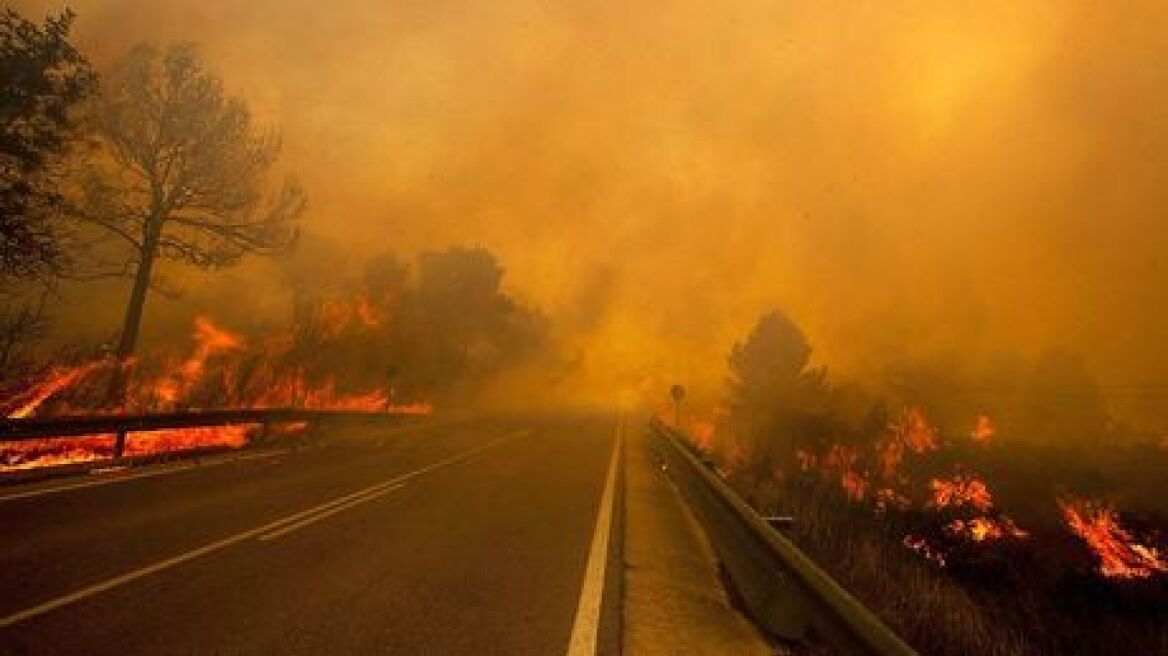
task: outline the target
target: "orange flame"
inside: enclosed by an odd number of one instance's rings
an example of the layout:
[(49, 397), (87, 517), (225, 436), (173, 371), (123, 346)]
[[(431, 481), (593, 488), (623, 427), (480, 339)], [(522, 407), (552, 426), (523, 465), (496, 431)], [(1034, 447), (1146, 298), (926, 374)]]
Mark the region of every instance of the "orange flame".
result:
[(366, 328), (372, 328), (381, 325), (381, 318), (376, 308), (369, 301), (365, 296), (359, 296), (356, 300), (354, 306), (354, 311), (357, 317)]
[(192, 355), (172, 373), (154, 385), (154, 394), (161, 400), (171, 404), (175, 403), (196, 383), (202, 378), (208, 360), (215, 355), (225, 351), (242, 349), (244, 344), (241, 337), (218, 327), (207, 316), (200, 316), (195, 319), (193, 339), (196, 345)]
[(864, 500), (867, 494), (868, 486), (868, 481), (860, 474), (850, 469), (844, 472), (841, 476), (841, 485), (847, 496), (850, 500), (858, 502)]
[(950, 535), (959, 536), (977, 542), (996, 540), (1007, 538), (1021, 539), (1029, 536), (1029, 532), (1022, 529), (1011, 519), (1005, 516), (995, 517), (977, 517), (967, 520), (955, 519), (944, 528)]
[(1099, 559), (1099, 571), (1104, 577), (1129, 579), (1150, 577), (1154, 574), (1168, 573), (1168, 563), (1158, 549), (1138, 542), (1129, 531), (1120, 525), (1115, 508), (1105, 503), (1074, 499), (1059, 499), (1058, 503), (1069, 528), (1088, 545)]
[[(279, 370), (275, 365), (290, 349), (294, 341), (283, 336), (264, 341), (261, 349), (262, 365), (242, 379), (238, 360), (227, 360), (215, 366), (222, 370), (223, 385), (217, 405), (244, 408), (295, 407), (325, 410), (359, 411), (419, 415), (432, 413), (433, 409), (429, 403), (394, 404), (392, 390), (375, 389), (354, 393), (340, 393), (332, 377), (315, 384), (308, 382), (302, 369)], [(212, 358), (246, 349), (243, 337), (217, 326), (209, 316), (196, 317), (192, 337), (194, 347), (190, 355), (159, 378), (135, 385), (130, 395), (133, 407), (156, 408), (158, 400), (173, 408), (187, 400), (206, 375)], [(113, 435), (97, 435), (71, 438), (0, 444), (0, 471), (99, 459), (112, 455)], [(208, 447), (238, 448), (246, 444), (255, 426), (227, 426), (166, 430), (135, 434), (127, 443), (126, 455), (132, 456)], [(56, 367), (46, 379), (1, 407), (14, 407), (8, 417), (29, 417), (49, 398), (72, 386), (110, 361), (101, 360), (72, 367)]]
[(55, 395), (77, 383), (95, 371), (108, 364), (108, 360), (102, 359), (70, 367), (54, 367), (45, 379), (17, 397), (14, 401), (16, 407), (7, 414), (8, 418), (24, 418), (31, 417), (44, 402)]
[(931, 506), (938, 508), (969, 506), (981, 512), (986, 512), (992, 509), (993, 503), (992, 496), (987, 486), (980, 479), (960, 476), (947, 480), (933, 479), (930, 484), (932, 492)]
[(903, 409), (899, 417), (889, 423), (885, 436), (878, 447), (878, 457), (883, 475), (887, 478), (893, 478), (903, 459), (906, 451), (918, 455), (939, 449), (937, 431), (928, 420), (922, 409), (915, 406), (910, 406)]
[(982, 413), (977, 416), (973, 427), (970, 433), (970, 438), (974, 441), (983, 444), (989, 444), (997, 434), (997, 427), (989, 415)]
[[(14, 471), (92, 461), (112, 457), (115, 436), (111, 434), (98, 434), (64, 438), (24, 441), (16, 443), (0, 443), (0, 472)], [(125, 456), (142, 456), (205, 448), (240, 448), (246, 444), (250, 435), (257, 429), (254, 425), (219, 426), (166, 429), (140, 432), (127, 442)]]
[(710, 451), (713, 445), (713, 440), (716, 429), (714, 422), (704, 419), (696, 419), (691, 421), (688, 430), (694, 441), (696, 447), (704, 451)]

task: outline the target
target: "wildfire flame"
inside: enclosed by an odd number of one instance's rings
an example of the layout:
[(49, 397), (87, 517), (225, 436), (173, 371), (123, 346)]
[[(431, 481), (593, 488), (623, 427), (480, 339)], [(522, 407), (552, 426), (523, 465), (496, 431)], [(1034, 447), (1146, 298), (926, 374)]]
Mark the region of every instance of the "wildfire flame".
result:
[(938, 508), (969, 506), (980, 512), (987, 512), (992, 509), (993, 505), (992, 495), (984, 482), (976, 477), (956, 476), (949, 480), (933, 479), (930, 484), (932, 492), (931, 506)]
[(979, 542), (1009, 538), (1019, 539), (1028, 537), (1030, 533), (1017, 526), (1013, 520), (1006, 516), (988, 517), (975, 517), (967, 520), (955, 519), (945, 526), (945, 530), (950, 536), (959, 537)]
[(921, 407), (910, 406), (903, 409), (899, 417), (889, 423), (885, 436), (878, 448), (878, 456), (883, 474), (887, 478), (893, 477), (903, 460), (906, 452), (919, 455), (939, 449), (937, 430), (931, 425)]
[(713, 440), (716, 428), (715, 423), (705, 419), (696, 419), (691, 421), (688, 431), (696, 446), (703, 451), (709, 451), (713, 446)]
[[(995, 510), (993, 496), (986, 482), (974, 474), (960, 473), (947, 478), (936, 477), (928, 479), (927, 494), (920, 504), (913, 502), (918, 496), (909, 474), (900, 469), (906, 457), (923, 457), (943, 447), (938, 431), (920, 408), (911, 406), (905, 408), (887, 427), (877, 443), (869, 450), (838, 444), (820, 453), (802, 449), (795, 452), (794, 463), (800, 472), (820, 475), (824, 480), (837, 483), (845, 498), (852, 503), (870, 503), (876, 514), (912, 511), (914, 507), (943, 515), (941, 525), (927, 520), (924, 527), (905, 536), (902, 541), (905, 547), (941, 567), (946, 566), (954, 540), (977, 543), (1006, 539), (1021, 539), (1029, 537), (1029, 532), (1021, 528), (1009, 517)], [(978, 434), (986, 439), (994, 432), (989, 417), (982, 414), (974, 424)]]
[(377, 310), (365, 296), (359, 296), (355, 302), (354, 307), (354, 311), (358, 319), (365, 327), (370, 328), (376, 327), (381, 325), (381, 318)]
[(989, 444), (997, 434), (997, 427), (989, 415), (982, 413), (977, 416), (973, 427), (970, 433), (970, 438), (974, 441), (983, 444)]
[(333, 299), (325, 302), (319, 311), (319, 327), (325, 339), (336, 339), (352, 325), (357, 324), (367, 329), (380, 326), (382, 322), (380, 314), (367, 297), (362, 295), (351, 299)]
[(898, 421), (893, 423), (890, 428), (899, 441), (915, 454), (938, 450), (938, 443), (937, 430), (932, 425), (921, 408), (914, 406), (906, 407)]
[(60, 366), (52, 369), (45, 379), (33, 385), (27, 390), (11, 399), (6, 405), (14, 408), (6, 414), (6, 418), (26, 418), (32, 416), (44, 402), (80, 381), (92, 373), (107, 365), (108, 361), (103, 359), (93, 361), (70, 367)]
[[(217, 407), (264, 408), (281, 407), (378, 412), (419, 415), (431, 413), (433, 407), (427, 403), (395, 404), (391, 390), (378, 389), (346, 394), (339, 393), (333, 377), (311, 385), (302, 369), (274, 366), (292, 345), (292, 340), (280, 335), (263, 343), (258, 352), (261, 364), (248, 370), (247, 384), (243, 384), (238, 359), (225, 359), (226, 354), (243, 354), (248, 348), (244, 338), (217, 325), (210, 317), (200, 316), (195, 321), (192, 333), (193, 348), (189, 356), (166, 368), (162, 375), (131, 385), (127, 407), (147, 409), (175, 408), (190, 403), (190, 396), (204, 383), (213, 359), (223, 378), (208, 381), (223, 383), (215, 396)], [(69, 438), (0, 443), (0, 471), (21, 469), (99, 459), (112, 455), (114, 435), (94, 435)], [(126, 455), (135, 456), (206, 447), (238, 448), (246, 445), (256, 426), (225, 426), (159, 430), (138, 433), (127, 444)], [(9, 418), (33, 417), (48, 399), (66, 392), (101, 368), (111, 366), (111, 360), (104, 359), (69, 367), (56, 367), (45, 378), (5, 402), (0, 402), (0, 408), (12, 408), (6, 413)], [(344, 316), (357, 316), (367, 327), (374, 318), (372, 307), (363, 312), (359, 303), (345, 308)], [(76, 412), (95, 412), (90, 407)]]
[(1059, 499), (1058, 503), (1069, 528), (1088, 545), (1099, 559), (1099, 573), (1106, 577), (1126, 579), (1147, 578), (1155, 574), (1168, 573), (1168, 562), (1157, 548), (1140, 542), (1126, 529), (1119, 522), (1116, 510), (1110, 504), (1077, 499)]
[(223, 352), (243, 349), (244, 343), (242, 338), (215, 325), (208, 317), (200, 316), (195, 319), (193, 338), (196, 346), (192, 354), (172, 373), (156, 383), (154, 387), (155, 395), (162, 401), (173, 404), (177, 402), (186, 392), (193, 385), (203, 377), (207, 361), (212, 357)]

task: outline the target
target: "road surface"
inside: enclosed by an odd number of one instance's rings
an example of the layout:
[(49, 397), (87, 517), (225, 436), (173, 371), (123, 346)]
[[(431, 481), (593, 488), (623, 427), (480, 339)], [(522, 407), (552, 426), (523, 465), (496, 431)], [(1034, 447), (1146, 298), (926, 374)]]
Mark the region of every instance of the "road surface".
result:
[(494, 418), (393, 429), (361, 429), (363, 434), (302, 450), (166, 471), (158, 475), (80, 487), (78, 478), (53, 482), (49, 494), (38, 488), (0, 488), (0, 654), (566, 654), (605, 640), (606, 621), (595, 614), (604, 590), (607, 523), (597, 519), (611, 502), (611, 473), (618, 428), (616, 413), (534, 418)]

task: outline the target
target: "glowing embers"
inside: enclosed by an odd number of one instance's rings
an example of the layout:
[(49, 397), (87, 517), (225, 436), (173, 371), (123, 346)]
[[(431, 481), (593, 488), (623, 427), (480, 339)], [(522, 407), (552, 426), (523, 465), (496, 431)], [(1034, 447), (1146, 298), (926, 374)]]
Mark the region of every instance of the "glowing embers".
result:
[(1106, 577), (1130, 579), (1150, 577), (1155, 574), (1168, 573), (1168, 560), (1157, 547), (1151, 546), (1133, 535), (1131, 531), (1120, 524), (1116, 510), (1110, 504), (1072, 498), (1057, 500), (1068, 528), (1083, 540), (1099, 559), (1098, 572)]
[(934, 548), (926, 538), (912, 535), (906, 535), (902, 540), (902, 544), (922, 557), (940, 567), (944, 567), (947, 562), (944, 553), (938, 549)]
[(968, 519), (954, 519), (945, 526), (945, 531), (947, 535), (976, 542), (990, 541), (1010, 538), (1021, 539), (1029, 536), (1028, 532), (1018, 527), (1011, 518), (1003, 515), (997, 517), (983, 516), (975, 517)]

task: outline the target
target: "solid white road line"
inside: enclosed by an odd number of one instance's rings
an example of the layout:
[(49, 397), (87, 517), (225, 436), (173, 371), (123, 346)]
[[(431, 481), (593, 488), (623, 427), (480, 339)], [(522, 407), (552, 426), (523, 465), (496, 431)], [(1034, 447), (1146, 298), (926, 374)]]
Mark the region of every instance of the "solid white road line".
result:
[(480, 446), (413, 471), (376, 484), (263, 525), (228, 537), (73, 592), (7, 616), (0, 619), (0, 629), (115, 588), (135, 580), (167, 569), (257, 536), (262, 536), (288, 525), (300, 522), (321, 513), (330, 513), (337, 508), (371, 494), (386, 492), (391, 488), (400, 487), (407, 481), (431, 471), (467, 460), (482, 452), (506, 441), (526, 434), (531, 431), (519, 431)]
[(596, 656), (601, 606), (608, 556), (617, 471), (625, 429), (625, 417), (623, 413), (618, 419), (614, 437), (614, 444), (590, 550), (578, 606), (567, 651), (568, 656)]

